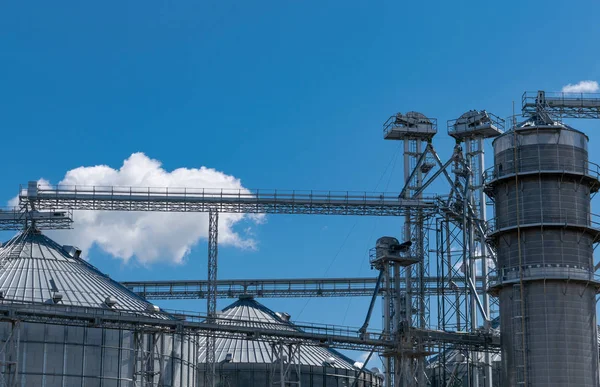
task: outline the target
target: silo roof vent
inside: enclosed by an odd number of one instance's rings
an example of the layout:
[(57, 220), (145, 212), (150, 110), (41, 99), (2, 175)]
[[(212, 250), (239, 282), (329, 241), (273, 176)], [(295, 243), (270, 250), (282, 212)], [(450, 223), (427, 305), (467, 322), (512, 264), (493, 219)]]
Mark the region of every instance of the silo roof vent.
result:
[(63, 248), (68, 254), (70, 256), (74, 258), (80, 258), (82, 251), (82, 250), (77, 247), (69, 245), (64, 245)]
[(62, 301), (63, 297), (64, 296), (60, 293), (57, 292), (52, 295), (52, 301), (56, 304)]
[(147, 313), (148, 312), (155, 313), (160, 312), (160, 308), (156, 305), (152, 304), (148, 304), (146, 308)]
[(285, 312), (276, 312), (276, 315), (284, 321), (289, 322), (291, 318), (291, 315)]
[(111, 296), (107, 296), (109, 297), (106, 297), (105, 301), (104, 301), (107, 306), (111, 308), (115, 306), (117, 303), (117, 299)]

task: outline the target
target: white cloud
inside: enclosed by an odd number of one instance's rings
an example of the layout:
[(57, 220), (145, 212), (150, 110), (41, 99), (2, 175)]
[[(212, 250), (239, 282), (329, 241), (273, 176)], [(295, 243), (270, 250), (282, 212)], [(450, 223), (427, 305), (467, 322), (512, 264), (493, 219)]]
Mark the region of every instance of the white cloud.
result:
[(585, 80), (575, 84), (568, 84), (562, 88), (562, 92), (571, 93), (594, 93), (600, 91), (600, 86), (597, 81)]
[[(208, 215), (204, 213), (117, 212), (101, 211), (79, 211), (74, 214), (74, 229), (67, 232), (48, 233), (62, 243), (78, 245), (85, 253), (91, 246), (96, 245), (113, 256), (128, 261), (133, 257), (143, 264), (158, 262), (181, 263), (192, 248), (202, 239), (206, 239), (208, 234)], [(67, 172), (63, 180), (58, 184), (71, 185), (164, 187), (219, 188), (230, 189), (244, 189), (239, 179), (210, 168), (181, 168), (169, 171), (162, 168), (160, 161), (150, 158), (142, 153), (133, 153), (118, 170), (104, 165), (77, 168)], [(237, 214), (219, 214), (219, 244), (233, 246), (244, 249), (256, 249), (256, 242), (252, 237), (252, 232), (248, 225), (242, 227), (242, 233), (236, 230), (236, 225), (247, 222), (260, 223), (264, 216)], [(39, 183), (47, 184), (46, 180)]]

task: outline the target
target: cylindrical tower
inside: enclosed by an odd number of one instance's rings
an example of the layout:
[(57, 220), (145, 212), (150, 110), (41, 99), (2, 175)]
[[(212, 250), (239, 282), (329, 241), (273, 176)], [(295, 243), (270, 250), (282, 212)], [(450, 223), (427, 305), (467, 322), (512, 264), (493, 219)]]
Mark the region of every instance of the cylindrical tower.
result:
[(504, 386), (598, 386), (598, 357), (596, 337), (596, 310), (595, 297), (599, 284), (594, 278), (593, 245), (598, 239), (599, 231), (593, 224), (590, 208), (590, 194), (598, 190), (599, 182), (588, 161), (587, 135), (563, 124), (539, 125), (531, 123), (522, 124), (494, 140), (494, 170), (486, 178), (486, 190), (495, 202), (495, 218), (489, 226), (489, 239), (497, 251), (497, 276), (490, 290), (499, 297), (501, 323), (503, 375), (502, 380)]

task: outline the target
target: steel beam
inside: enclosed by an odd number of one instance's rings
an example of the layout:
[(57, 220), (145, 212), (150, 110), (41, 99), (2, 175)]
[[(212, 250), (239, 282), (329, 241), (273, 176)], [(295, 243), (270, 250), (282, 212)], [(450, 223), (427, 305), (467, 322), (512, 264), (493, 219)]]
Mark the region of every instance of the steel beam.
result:
[[(160, 332), (177, 332), (191, 335), (211, 333), (218, 337), (236, 338), (271, 342), (278, 339), (296, 340), (304, 345), (313, 345), (354, 350), (370, 350), (375, 347), (381, 350), (397, 346), (394, 337), (383, 337), (380, 332), (372, 331), (361, 334), (354, 328), (341, 326), (305, 323), (295, 323), (293, 327), (279, 324), (256, 324), (256, 321), (232, 319), (216, 318), (210, 323), (206, 314), (187, 314), (179, 312), (175, 315), (167, 314), (152, 316), (145, 312), (122, 310), (110, 310), (74, 306), (52, 305), (37, 303), (10, 303), (5, 300), (0, 306), (0, 321), (41, 323), (71, 326), (79, 326), (136, 331), (142, 329), (145, 333)], [(461, 333), (416, 329), (414, 334), (430, 346), (437, 346), (444, 343), (454, 345), (458, 348), (479, 349), (483, 350), (499, 348), (500, 337), (484, 333)]]
[(30, 182), (27, 188), (21, 188), (19, 196), (21, 205), (33, 204), (37, 209), (60, 208), (74, 210), (133, 211), (188, 212), (252, 213), (283, 214), (353, 215), (372, 216), (403, 216), (411, 209), (419, 209), (433, 213), (437, 207), (435, 198), (409, 199), (400, 199), (398, 194), (318, 191), (237, 190), (215, 189), (116, 187), (65, 186), (49, 186), (39, 185), (35, 182)]
[[(256, 298), (292, 298), (315, 297), (369, 297), (373, 295), (376, 289), (377, 277), (357, 277), (355, 278), (309, 278), (287, 279), (256, 279), (216, 280), (216, 297), (223, 299), (237, 298), (241, 295), (250, 295)], [(134, 292), (147, 299), (159, 300), (180, 299), (205, 299), (208, 295), (208, 280), (168, 280), (166, 281), (127, 281), (121, 283)], [(441, 285), (438, 277), (424, 277), (425, 291), (427, 295), (438, 295), (441, 291)], [(454, 278), (453, 288), (456, 284), (461, 288), (465, 288), (465, 284), (460, 281), (464, 278)], [(482, 277), (477, 277), (477, 292), (483, 292)], [(450, 284), (446, 284), (445, 292), (454, 291)], [(383, 286), (377, 293), (383, 295)], [(404, 282), (400, 285), (404, 288)]]
[[(218, 257), (218, 212), (212, 209), (209, 213), (208, 251), (208, 270), (207, 293), (207, 311), (209, 323), (214, 323), (217, 313), (217, 279)], [(210, 387), (215, 387), (216, 379), (216, 335), (209, 333), (207, 337), (207, 352), (205, 376), (205, 386)]]
[(71, 229), (73, 221), (72, 218), (72, 211), (68, 210), (56, 210), (48, 209), (47, 211), (27, 210), (22, 210), (18, 208), (13, 208), (9, 209), (0, 209), (0, 231), (11, 230), (22, 230), (32, 225), (39, 229)]

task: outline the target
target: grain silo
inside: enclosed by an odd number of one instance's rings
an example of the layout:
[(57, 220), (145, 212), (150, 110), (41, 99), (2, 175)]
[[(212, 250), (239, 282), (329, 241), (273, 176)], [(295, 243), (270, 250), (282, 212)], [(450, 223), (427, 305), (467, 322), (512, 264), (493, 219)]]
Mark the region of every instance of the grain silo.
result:
[(585, 134), (566, 125), (540, 116), (518, 125), (494, 140), (494, 171), (488, 176), (487, 189), (495, 204), (495, 218), (490, 227), (490, 239), (497, 251), (497, 271), (492, 290), (499, 297), (502, 339), (503, 386), (598, 386), (598, 365), (596, 311), (596, 296), (598, 285), (594, 275), (593, 249), (600, 233), (590, 211), (590, 195), (598, 189), (598, 175), (588, 160), (588, 139)]
[[(256, 387), (300, 385), (304, 387), (351, 387), (358, 376), (356, 387), (374, 387), (382, 385), (382, 375), (376, 371), (365, 370), (361, 373), (352, 360), (337, 351), (323, 347), (285, 342), (222, 337), (216, 340), (216, 365), (217, 386), (230, 387)], [(229, 324), (286, 330), (299, 330), (289, 319), (289, 315), (285, 313), (275, 313), (249, 296), (242, 296), (237, 301), (227, 307), (218, 316)], [(203, 375), (203, 367), (206, 357), (204, 339), (200, 338), (199, 374), (199, 386), (204, 386)]]
[(150, 333), (141, 323), (139, 331), (94, 327), (92, 316), (121, 315), (151, 317), (158, 322), (175, 318), (130, 291), (80, 258), (81, 250), (70, 246), (61, 246), (33, 228), (29, 228), (0, 247), (0, 292), (2, 304), (24, 305), (39, 312), (40, 317), (47, 313), (56, 321), (63, 315), (66, 322), (69, 312), (90, 313), (90, 326), (59, 325), (41, 322), (0, 323), (0, 341), (14, 350), (4, 350), (0, 359), (3, 382), (10, 386), (71, 387), (76, 386), (95, 387), (152, 386), (189, 387), (196, 379), (197, 344), (194, 339), (179, 333), (160, 332)]

